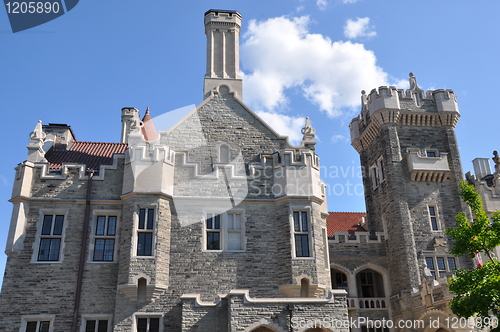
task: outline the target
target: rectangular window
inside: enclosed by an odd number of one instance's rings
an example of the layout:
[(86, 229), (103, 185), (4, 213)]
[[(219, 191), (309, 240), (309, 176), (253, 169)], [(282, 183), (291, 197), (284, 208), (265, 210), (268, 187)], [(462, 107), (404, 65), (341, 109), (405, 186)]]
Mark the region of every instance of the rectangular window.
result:
[(438, 275), (441, 278), (445, 277), (446, 273), (454, 270), (457, 268), (455, 258), (453, 257), (431, 256), (433, 257), (425, 257), (426, 264), (432, 275), (435, 279)]
[(222, 213), (207, 213), (204, 223), (205, 243), (203, 244), (204, 250), (214, 251), (218, 250), (231, 251), (244, 251), (244, 213), (241, 211), (229, 211)]
[(141, 318), (137, 318), (137, 332), (159, 332), (160, 330), (160, 318), (156, 317), (143, 317)]
[(427, 157), (436, 157), (436, 151), (427, 151)]
[(97, 216), (96, 225), (94, 235), (94, 246), (93, 261), (113, 261), (114, 259), (115, 240), (116, 234), (117, 216)]
[(370, 169), (370, 173), (372, 178), (372, 183), (373, 189), (376, 189), (378, 187), (379, 183), (379, 179), (377, 173), (377, 168), (374, 164)]
[(379, 158), (377, 162), (378, 174), (377, 174), (379, 178), (379, 183), (383, 182), (385, 179), (384, 167), (383, 162), (383, 157)]
[(449, 270), (456, 270), (456, 266), (455, 259), (454, 257), (448, 257), (447, 260), (448, 260), (448, 264)]
[(86, 320), (85, 332), (107, 332), (108, 330), (108, 320)]
[(62, 238), (62, 234), (64, 219), (64, 215), (44, 215), (41, 232), (38, 256), (37, 261), (58, 261), (60, 257), (60, 251)]
[(155, 210), (151, 208), (141, 208), (139, 211), (139, 218), (137, 232), (137, 256), (153, 256), (153, 236), (154, 230)]
[(50, 321), (30, 321), (26, 323), (26, 332), (48, 332), (50, 327)]
[(430, 206), (430, 205), (428, 206), (430, 221), (432, 230), (434, 231), (439, 230), (438, 222), (437, 218), (436, 207), (434, 206)]
[(227, 250), (243, 250), (242, 243), (242, 234), (243, 236), (242, 227), (242, 215), (239, 213), (229, 213), (228, 211), (227, 216), (228, 220), (227, 221)]
[(209, 213), (207, 215), (206, 224), (207, 250), (221, 250), (221, 215), (217, 214)]
[(293, 214), (294, 231), (295, 249), (295, 257), (310, 257), (309, 246), (309, 230), (308, 213), (305, 211), (294, 211)]

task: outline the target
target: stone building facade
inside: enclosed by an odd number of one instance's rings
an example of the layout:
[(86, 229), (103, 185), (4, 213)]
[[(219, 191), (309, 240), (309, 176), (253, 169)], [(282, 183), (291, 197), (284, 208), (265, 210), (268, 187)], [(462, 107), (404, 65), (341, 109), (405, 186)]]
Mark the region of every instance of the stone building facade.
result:
[[(457, 195), (458, 183), (462, 173), (454, 129), (460, 113), (452, 90), (421, 91), (412, 75), (407, 92), (386, 86), (362, 95), (362, 113), (350, 123), (352, 143), (362, 158), (367, 214), (352, 233), (327, 229), (328, 212), (324, 184), (319, 177), (319, 158), (315, 151), (315, 130), (306, 118), (301, 145), (294, 148), (243, 103), (238, 48), (241, 15), (234, 11), (211, 10), (205, 13), (205, 32), (207, 36), (207, 68), (204, 87), (204, 101), (166, 131), (157, 131), (148, 109), (142, 119), (135, 108), (123, 108), (121, 143), (80, 142), (68, 125), (38, 123), (31, 134), (27, 160), (17, 166), (12, 198), (13, 210), (6, 251), (8, 258), (0, 301), (0, 331), (61, 332), (125, 332), (198, 331), (209, 332), (323, 331), (403, 330), (394, 325), (382, 328), (368, 324), (332, 325), (332, 321), (344, 322), (361, 317), (373, 319), (427, 319), (431, 317), (452, 317), (446, 304), (452, 295), (445, 289), (445, 278), (457, 267), (470, 267), (468, 260), (450, 256), (444, 229), (453, 225), (454, 214), (466, 209)], [(408, 327), (404, 330), (432, 330)]]

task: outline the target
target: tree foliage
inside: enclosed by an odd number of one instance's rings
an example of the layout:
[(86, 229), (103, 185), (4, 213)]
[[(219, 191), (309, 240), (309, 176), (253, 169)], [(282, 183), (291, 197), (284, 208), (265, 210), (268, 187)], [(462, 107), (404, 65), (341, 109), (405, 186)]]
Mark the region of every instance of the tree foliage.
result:
[(463, 180), (460, 185), (462, 198), (470, 207), (475, 217), (473, 221), (469, 221), (465, 213), (461, 213), (456, 216), (457, 227), (445, 230), (454, 240), (454, 244), (450, 252), (455, 255), (460, 256), (467, 254), (472, 258), (477, 254), (482, 253), (489, 258), (482, 266), (472, 270), (460, 269), (456, 271), (456, 276), (449, 280), (449, 289), (457, 296), (451, 300), (450, 306), (453, 312), (460, 317), (470, 317), (475, 316), (483, 318), (488, 317), (492, 314), (498, 317), (500, 313), (500, 261), (493, 255), (493, 250), (500, 245), (500, 212), (493, 213), (491, 221), (483, 207), (481, 196), (475, 191), (474, 187)]

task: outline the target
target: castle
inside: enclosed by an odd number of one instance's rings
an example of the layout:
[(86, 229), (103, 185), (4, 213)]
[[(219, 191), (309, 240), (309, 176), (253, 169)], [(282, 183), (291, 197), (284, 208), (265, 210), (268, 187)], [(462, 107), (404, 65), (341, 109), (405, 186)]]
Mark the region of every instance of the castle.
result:
[[(37, 124), (30, 138), (27, 160), (17, 165), (12, 198), (13, 210), (6, 250), (8, 258), (0, 301), (0, 331), (60, 332), (125, 332), (200, 331), (204, 332), (367, 331), (459, 331), (445, 321), (453, 316), (447, 305), (452, 296), (445, 287), (446, 279), (456, 267), (471, 268), (470, 259), (450, 256), (444, 229), (453, 226), (456, 213), (468, 210), (457, 194), (462, 171), (454, 129), (460, 115), (455, 96), (452, 90), (421, 91), (413, 74), (407, 91), (385, 86), (362, 94), (362, 111), (350, 124), (352, 144), (360, 155), (366, 199), (367, 214), (328, 213), (324, 183), (321, 181), (314, 129), (306, 118), (301, 146), (291, 146), (285, 137), (278, 134), (242, 102), (242, 80), (239, 69), (239, 35), (242, 18), (237, 11), (211, 10), (205, 13), (205, 32), (207, 36), (207, 69), (204, 85), (204, 101), (166, 131), (157, 131), (148, 109), (142, 118), (136, 108), (123, 108), (121, 143), (79, 142), (68, 124)], [(406, 326), (375, 324), (380, 321), (405, 322)], [(408, 325), (409, 321), (423, 321), (426, 325)]]

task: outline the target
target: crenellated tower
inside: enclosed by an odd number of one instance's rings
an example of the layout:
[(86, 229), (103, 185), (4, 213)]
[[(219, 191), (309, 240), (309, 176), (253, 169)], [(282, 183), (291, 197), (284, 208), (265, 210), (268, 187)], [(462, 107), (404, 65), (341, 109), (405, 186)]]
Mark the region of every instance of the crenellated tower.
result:
[(460, 116), (455, 93), (451, 90), (437, 90), (424, 92), (418, 85), (415, 76), (410, 72), (410, 88), (406, 91), (392, 87), (382, 86), (367, 94), (362, 90), (362, 109), (360, 115), (351, 121), (350, 126), (352, 146), (359, 152), (364, 173), (363, 177), (367, 214), (367, 228), (372, 235), (381, 232), (385, 234), (389, 276), (391, 287), (390, 294), (394, 318), (415, 318), (411, 310), (423, 304), (415, 304), (415, 297), (429, 279), (431, 288), (444, 283), (455, 267), (468, 267), (470, 261), (452, 257), (448, 251), (448, 240), (444, 230), (455, 225), (454, 218), (459, 211), (467, 211), (458, 194), (458, 183), (463, 177), (457, 142), (454, 129)]

